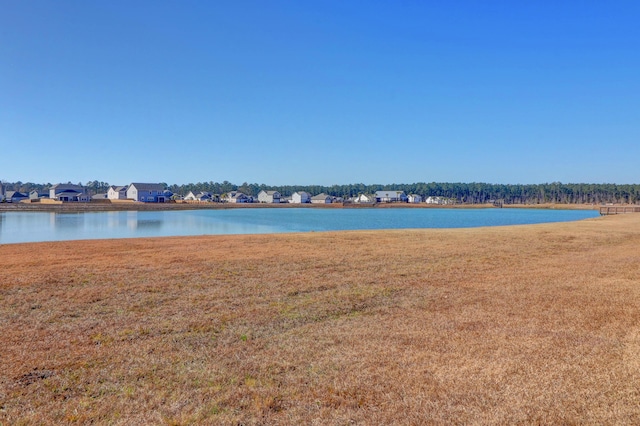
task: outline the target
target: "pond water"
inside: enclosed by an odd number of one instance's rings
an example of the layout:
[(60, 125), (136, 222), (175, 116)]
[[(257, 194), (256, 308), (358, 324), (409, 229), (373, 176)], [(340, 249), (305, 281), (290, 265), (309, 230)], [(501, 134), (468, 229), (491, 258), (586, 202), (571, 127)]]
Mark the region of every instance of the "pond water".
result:
[(34, 212), (0, 212), (0, 244), (25, 242), (94, 239), (225, 234), (254, 234), (323, 231), (428, 228), (459, 228), (573, 221), (599, 216), (597, 210), (492, 209), (452, 209), (396, 208), (323, 209), (309, 208), (259, 209), (244, 208), (236, 209), (164, 211), (132, 211), (76, 213)]

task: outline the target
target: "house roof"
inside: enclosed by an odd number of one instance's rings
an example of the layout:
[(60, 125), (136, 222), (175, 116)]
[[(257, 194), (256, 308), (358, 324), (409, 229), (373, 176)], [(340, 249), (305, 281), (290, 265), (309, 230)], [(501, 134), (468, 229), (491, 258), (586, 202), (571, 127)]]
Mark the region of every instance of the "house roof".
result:
[(376, 191), (375, 197), (380, 198), (396, 198), (401, 197), (404, 195), (406, 196), (404, 192), (405, 191), (396, 191), (390, 190), (392, 191)]
[(79, 190), (79, 192), (83, 192), (84, 190), (83, 186), (72, 184), (65, 184), (59, 183), (50, 187), (50, 189), (56, 190), (60, 190), (71, 189)]
[(247, 197), (247, 195), (241, 192), (233, 191), (227, 194), (229, 198), (240, 198)]
[(117, 192), (126, 191), (126, 188), (127, 190), (128, 186), (111, 186), (111, 188), (112, 190)]
[(64, 194), (67, 195), (71, 195), (71, 194), (75, 195), (77, 194), (81, 194), (82, 192), (77, 190), (71, 189), (63, 189), (65, 190), (57, 191), (55, 192), (56, 196)]
[(327, 200), (325, 199), (330, 198), (332, 197), (324, 193), (322, 193), (315, 196), (311, 197), (312, 200)]
[(138, 190), (153, 191), (164, 191), (165, 188), (163, 184), (157, 183), (132, 183), (131, 182), (130, 187), (134, 187)]
[(264, 191), (260, 191), (266, 193), (268, 195), (272, 196), (276, 194), (280, 195), (281, 194), (277, 191), (266, 191), (262, 190)]
[(6, 191), (5, 196), (6, 194), (6, 198), (10, 198), (19, 197), (28, 198), (28, 195), (25, 194), (18, 191)]

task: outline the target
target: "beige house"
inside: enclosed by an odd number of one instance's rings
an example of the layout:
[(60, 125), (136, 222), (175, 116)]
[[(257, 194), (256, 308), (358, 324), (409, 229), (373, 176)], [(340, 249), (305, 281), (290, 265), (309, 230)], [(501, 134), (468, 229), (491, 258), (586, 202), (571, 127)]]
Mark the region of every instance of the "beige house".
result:
[(281, 194), (277, 191), (265, 191), (263, 190), (258, 193), (258, 202), (263, 203), (280, 203)]
[(315, 196), (311, 197), (311, 203), (314, 204), (328, 204), (332, 203), (333, 199), (334, 198), (326, 194), (322, 193)]

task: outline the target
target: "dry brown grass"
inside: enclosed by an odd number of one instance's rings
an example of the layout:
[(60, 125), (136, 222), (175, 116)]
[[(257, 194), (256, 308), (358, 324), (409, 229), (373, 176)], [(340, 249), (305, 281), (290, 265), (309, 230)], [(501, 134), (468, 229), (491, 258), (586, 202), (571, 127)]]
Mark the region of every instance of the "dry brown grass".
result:
[(0, 424), (85, 423), (116, 424), (477, 424), (551, 423), (640, 424), (640, 215), (623, 215), (571, 223), (476, 229), (357, 232), (175, 238), (0, 245), (3, 267), (0, 291)]

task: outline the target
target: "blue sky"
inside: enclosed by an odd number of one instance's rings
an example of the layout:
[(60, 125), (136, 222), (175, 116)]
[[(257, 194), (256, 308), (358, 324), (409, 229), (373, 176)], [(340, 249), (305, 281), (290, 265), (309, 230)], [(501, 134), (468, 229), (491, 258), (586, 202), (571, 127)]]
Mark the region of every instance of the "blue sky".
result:
[(434, 182), (541, 183), (640, 183), (640, 1), (394, 1), (302, 0), (240, 1), (0, 0), (0, 180), (37, 183), (98, 180), (120, 185), (135, 181), (181, 183), (208, 181), (255, 182), (269, 185)]

